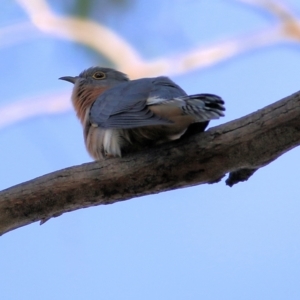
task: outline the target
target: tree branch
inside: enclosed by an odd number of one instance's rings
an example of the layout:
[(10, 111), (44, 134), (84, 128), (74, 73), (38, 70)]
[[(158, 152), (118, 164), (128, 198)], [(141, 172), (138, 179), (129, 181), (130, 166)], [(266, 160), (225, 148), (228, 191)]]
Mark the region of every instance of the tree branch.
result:
[(84, 164), (55, 172), (15, 186), (0, 192), (0, 234), (40, 220), (44, 222), (50, 218), (78, 209), (101, 204), (110, 204), (135, 197), (157, 193), (164, 191), (196, 185), (217, 182), (227, 173), (232, 173), (226, 183), (230, 185), (248, 179), (256, 169), (263, 167), (286, 152), (300, 144), (300, 91), (258, 111), (246, 116), (185, 139), (170, 143), (125, 157)]

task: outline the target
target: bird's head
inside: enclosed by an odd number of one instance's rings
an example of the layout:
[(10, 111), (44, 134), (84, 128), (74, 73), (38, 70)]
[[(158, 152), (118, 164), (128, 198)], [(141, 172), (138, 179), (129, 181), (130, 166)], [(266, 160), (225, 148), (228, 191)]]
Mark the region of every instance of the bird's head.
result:
[(64, 80), (70, 82), (74, 84), (72, 95), (72, 102), (76, 111), (77, 115), (82, 123), (84, 123), (86, 112), (91, 106), (100, 94), (101, 94), (106, 90), (115, 86), (121, 83), (129, 81), (127, 75), (113, 69), (109, 68), (96, 67), (92, 67), (82, 72), (77, 76), (65, 76), (58, 79)]
[(61, 77), (58, 79), (67, 81), (73, 83), (75, 86), (79, 85), (83, 85), (90, 86), (98, 88), (103, 88), (107, 89), (116, 85), (123, 82), (129, 81), (127, 75), (123, 73), (110, 68), (98, 67), (92, 67), (82, 72), (77, 76), (67, 76)]

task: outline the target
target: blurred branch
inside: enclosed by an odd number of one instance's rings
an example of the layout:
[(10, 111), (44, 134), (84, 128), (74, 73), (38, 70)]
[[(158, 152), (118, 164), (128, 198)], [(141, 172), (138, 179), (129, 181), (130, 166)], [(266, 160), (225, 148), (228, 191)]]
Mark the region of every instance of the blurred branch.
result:
[[(268, 0), (237, 0), (250, 5), (254, 5), (273, 15), (278, 21), (278, 25), (269, 29), (246, 37), (233, 39), (226, 42), (221, 42), (215, 45), (204, 47), (200, 47), (188, 52), (176, 56), (159, 58), (152, 61), (145, 61), (130, 44), (116, 33), (98, 23), (89, 20), (85, 20), (74, 17), (61, 17), (56, 15), (51, 9), (45, 0), (16, 0), (27, 13), (32, 23), (39, 30), (44, 33), (83, 44), (92, 48), (107, 58), (120, 70), (126, 73), (132, 78), (155, 76), (164, 74), (169, 75), (181, 74), (196, 68), (202, 68), (207, 67), (251, 49), (265, 46), (279, 42), (287, 39), (300, 40), (300, 25), (298, 20), (281, 2)], [(34, 106), (36, 98), (18, 102), (14, 105), (2, 106), (1, 111), (7, 117), (0, 122), (0, 128), (22, 120), (26, 118), (45, 113), (44, 107), (38, 105), (33, 114), (25, 105)], [(66, 108), (72, 107), (66, 102), (70, 100), (68, 95), (60, 101), (63, 113)], [(49, 96), (42, 101), (46, 107), (51, 107), (51, 102), (56, 103), (56, 98)], [(14, 37), (16, 42), (23, 38), (15, 34), (10, 35), (10, 44)], [(22, 32), (27, 28), (33, 33), (32, 29), (27, 24), (26, 27), (18, 27)], [(48, 113), (59, 113), (61, 112), (58, 108), (57, 110), (48, 110)], [(0, 36), (10, 31), (6, 29), (1, 29)], [(15, 33), (17, 27), (9, 28)], [(19, 112), (23, 111), (24, 117)], [(62, 94), (57, 97), (62, 98)], [(11, 120), (9, 116), (13, 116)]]
[(46, 1), (42, 0), (33, 0), (29, 1), (25, 0), (17, 0), (17, 1), (27, 13), (33, 24), (41, 31), (47, 34), (50, 34), (56, 37), (78, 42), (94, 49), (123, 69), (123, 68), (128, 69), (138, 67), (142, 62), (138, 53), (121, 37), (108, 28), (90, 20), (82, 19), (74, 17), (62, 17), (58, 16), (52, 12)]
[(204, 48), (200, 47), (186, 53), (177, 56), (160, 58), (150, 61), (145, 61), (130, 44), (116, 33), (101, 24), (85, 19), (73, 17), (60, 17), (55, 14), (45, 0), (17, 0), (27, 13), (33, 24), (41, 31), (54, 36), (81, 43), (92, 48), (110, 60), (117, 68), (126, 73), (133, 79), (140, 77), (161, 75), (162, 73), (170, 75), (175, 74), (181, 74), (196, 68), (209, 66), (253, 48), (265, 46), (279, 41), (281, 37), (276, 30), (271, 29), (261, 33), (256, 34), (252, 36), (235, 39)]
[(70, 110), (72, 106), (70, 101), (65, 101), (70, 97), (69, 93), (64, 93), (55, 95), (47, 96), (42, 96), (9, 104), (0, 108), (0, 116), (1, 114), (0, 123), (0, 128), (4, 127), (23, 120), (36, 116), (47, 114), (53, 114), (62, 113)]
[(270, 0), (237, 0), (250, 5), (255, 6), (275, 17), (278, 21), (277, 35), (281, 37), (284, 40), (291, 39), (299, 42), (300, 38), (300, 21), (297, 17), (282, 1)]
[(1, 48), (5, 47), (9, 47), (12, 46), (17, 43), (27, 42), (29, 39), (38, 38), (42, 37), (42, 33), (36, 29), (36, 27), (31, 23), (27, 22), (23, 22), (23, 23), (16, 24), (9, 26), (0, 28), (0, 42), (1, 40), (0, 46)]
[(80, 165), (55, 172), (15, 186), (0, 192), (0, 234), (37, 221), (44, 222), (50, 218), (78, 209), (103, 204), (110, 204), (136, 197), (200, 184), (217, 182), (229, 172), (233, 175), (227, 184), (231, 185), (249, 178), (254, 172), (300, 144), (300, 92), (299, 92), (262, 109), (244, 117), (210, 129), (205, 132), (122, 158), (109, 159), (97, 162)]

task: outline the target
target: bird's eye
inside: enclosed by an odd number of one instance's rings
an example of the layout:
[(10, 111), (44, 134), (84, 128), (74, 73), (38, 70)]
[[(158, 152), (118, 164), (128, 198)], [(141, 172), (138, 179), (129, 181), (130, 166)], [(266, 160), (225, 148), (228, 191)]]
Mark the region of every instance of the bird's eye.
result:
[(97, 71), (99, 72), (95, 72), (92, 76), (93, 78), (97, 80), (104, 79), (106, 77), (105, 73), (101, 72)]

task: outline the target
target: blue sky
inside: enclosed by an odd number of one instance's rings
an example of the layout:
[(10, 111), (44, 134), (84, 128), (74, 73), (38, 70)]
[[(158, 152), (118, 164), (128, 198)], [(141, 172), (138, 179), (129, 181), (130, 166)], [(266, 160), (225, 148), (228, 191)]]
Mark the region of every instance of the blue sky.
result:
[[(35, 223), (5, 234), (0, 239), (0, 299), (220, 299), (300, 299), (300, 233), (300, 198), (298, 186), (299, 148), (295, 148), (255, 174), (248, 181), (229, 188), (224, 182), (171, 191), (105, 206), (92, 207), (65, 214), (40, 226)], [(91, 14), (91, 18), (109, 27), (131, 44), (145, 60), (179, 55), (200, 46), (220, 45), (228, 39), (239, 39), (276, 26), (277, 20), (272, 15), (237, 1), (222, 0), (210, 1), (164, 1), (128, 1), (128, 5), (116, 8), (98, 7)], [(15, 1), (4, 0), (0, 14), (0, 29), (4, 42), (11, 39), (11, 44), (0, 46), (1, 86), (0, 109), (14, 103), (22, 103), (33, 98), (40, 100), (63, 93), (70, 97), (71, 85), (56, 79), (66, 75), (75, 75), (91, 65), (108, 65), (108, 61), (98, 53), (82, 45), (33, 31), (19, 43), (15, 35), (3, 34), (2, 29), (28, 21), (28, 16)], [(198, 68), (170, 77), (189, 93), (210, 92), (222, 96), (226, 102), (226, 117), (209, 125), (214, 126), (246, 115), (299, 90), (298, 71), (300, 67), (299, 43), (290, 41), (282, 42), (246, 52), (206, 68)], [(91, 161), (84, 147), (81, 127), (72, 109), (56, 114), (40, 114), (0, 128), (1, 190), (24, 181), (67, 167)], [(47, 1), (59, 15), (68, 15), (67, 6), (72, 7), (73, 1), (68, 0), (65, 5), (58, 1)], [(300, 12), (299, 1), (283, 1), (298, 17)]]

